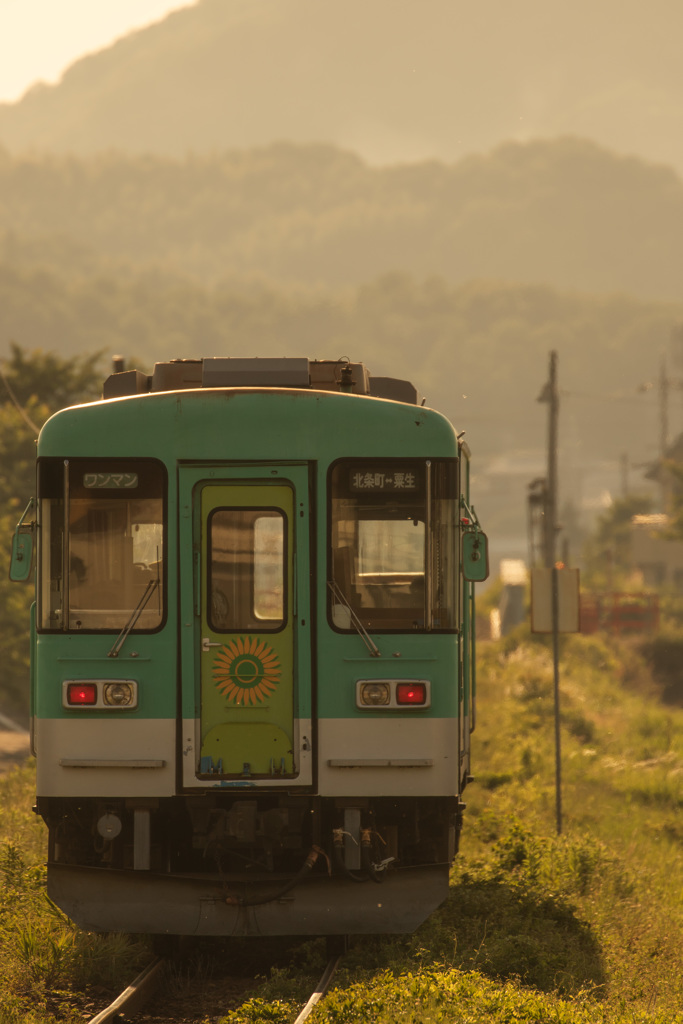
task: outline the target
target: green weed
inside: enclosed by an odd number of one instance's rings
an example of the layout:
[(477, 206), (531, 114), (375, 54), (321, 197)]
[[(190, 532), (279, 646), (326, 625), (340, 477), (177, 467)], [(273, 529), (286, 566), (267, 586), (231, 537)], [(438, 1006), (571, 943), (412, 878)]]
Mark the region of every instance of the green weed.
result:
[(78, 929), (47, 896), (45, 886), (45, 828), (30, 810), (34, 791), (33, 767), (29, 766), (0, 778), (0, 971), (3, 981), (0, 997), (0, 1024), (41, 1024), (54, 1021), (57, 1013), (61, 1021), (83, 1020), (78, 1006), (80, 995), (90, 984), (110, 989), (113, 993), (132, 976), (146, 954), (145, 948), (128, 937), (95, 935)]
[[(560, 667), (563, 831), (556, 832), (553, 679), (549, 644), (520, 627), (512, 636), (481, 648), (473, 759), (480, 784), (468, 788), (465, 830), (447, 901), (413, 936), (357, 938), (344, 958), (332, 991), (313, 1011), (310, 1024), (480, 1024), (683, 1024), (683, 903), (680, 890), (683, 873), (683, 709), (660, 701), (663, 684), (649, 672), (647, 656), (637, 645), (597, 636), (563, 638)], [(31, 767), (0, 780), (0, 967), (5, 982), (0, 1000), (0, 1024), (47, 1024), (78, 1019), (78, 987), (129, 976), (142, 948), (126, 938), (88, 935), (76, 929), (45, 896), (44, 829), (31, 813)], [(224, 1024), (281, 1024), (293, 1020), (325, 965), (324, 942), (299, 943), (253, 990), (246, 1002), (223, 1018)], [(667, 645), (657, 653), (671, 675), (676, 669)]]

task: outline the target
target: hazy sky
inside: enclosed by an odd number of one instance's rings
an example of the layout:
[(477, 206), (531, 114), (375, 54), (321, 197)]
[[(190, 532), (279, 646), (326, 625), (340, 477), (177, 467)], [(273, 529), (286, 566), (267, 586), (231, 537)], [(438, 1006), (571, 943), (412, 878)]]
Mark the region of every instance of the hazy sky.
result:
[(168, 11), (185, 6), (191, 6), (194, 0), (0, 0), (0, 101), (12, 101), (19, 98), (35, 81), (55, 82), (72, 62), (87, 53), (103, 48), (129, 31), (161, 19)]

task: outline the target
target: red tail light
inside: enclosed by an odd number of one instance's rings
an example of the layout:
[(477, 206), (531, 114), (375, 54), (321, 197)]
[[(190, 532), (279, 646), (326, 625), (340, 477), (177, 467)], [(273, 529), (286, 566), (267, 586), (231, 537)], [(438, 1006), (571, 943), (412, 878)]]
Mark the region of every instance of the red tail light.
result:
[(424, 683), (399, 683), (396, 688), (396, 702), (400, 705), (424, 705), (426, 702), (426, 687)]
[(67, 688), (67, 703), (70, 705), (95, 705), (97, 702), (97, 686), (93, 683), (70, 683)]

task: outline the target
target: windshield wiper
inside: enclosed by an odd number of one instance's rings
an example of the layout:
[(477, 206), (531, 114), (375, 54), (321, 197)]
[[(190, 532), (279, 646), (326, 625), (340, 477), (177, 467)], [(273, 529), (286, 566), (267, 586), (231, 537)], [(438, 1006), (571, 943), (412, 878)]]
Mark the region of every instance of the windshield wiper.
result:
[(160, 580), (158, 576), (157, 578), (148, 582), (145, 590), (126, 624), (112, 647), (108, 653), (108, 657), (117, 657), (121, 648), (127, 637), (136, 624), (154, 591), (160, 585)]
[(345, 607), (349, 614), (351, 623), (361, 638), (373, 657), (380, 657), (381, 653), (377, 646), (369, 635), (358, 616), (347, 599), (345, 595), (335, 580), (328, 580), (328, 586), (336, 600)]

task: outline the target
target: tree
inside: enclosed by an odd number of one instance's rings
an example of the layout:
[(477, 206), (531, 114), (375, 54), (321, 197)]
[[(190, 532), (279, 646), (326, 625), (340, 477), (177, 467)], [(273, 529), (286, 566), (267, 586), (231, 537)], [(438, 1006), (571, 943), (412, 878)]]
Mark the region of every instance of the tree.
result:
[(650, 513), (653, 503), (651, 496), (639, 494), (616, 499), (604, 513), (599, 517), (594, 535), (588, 541), (585, 552), (586, 576), (591, 585), (598, 588), (608, 587), (612, 588), (623, 586), (633, 569), (630, 553), (631, 545), (631, 523), (634, 515)]
[[(4, 551), (9, 555), (13, 530), (30, 497), (35, 493), (35, 442), (40, 427), (53, 412), (66, 405), (98, 397), (101, 375), (96, 368), (101, 354), (64, 359), (56, 354), (39, 350), (27, 352), (12, 343), (10, 358), (0, 362), (0, 542)], [(31, 586), (11, 583), (5, 574), (0, 574), (0, 664), (0, 710), (21, 717), (28, 712), (29, 666), (29, 611), (33, 596)]]
[(22, 406), (31, 399), (44, 403), (52, 412), (70, 405), (97, 398), (101, 393), (102, 370), (98, 367), (104, 353), (100, 352), (65, 359), (54, 352), (45, 352), (39, 348), (28, 353), (15, 343), (11, 341), (9, 358), (1, 361), (0, 374), (3, 379), (4, 389), (0, 396), (0, 403)]
[(683, 463), (673, 459), (667, 459), (662, 462), (660, 472), (667, 473), (671, 487), (669, 524), (664, 536), (668, 539), (679, 541), (683, 541)]

